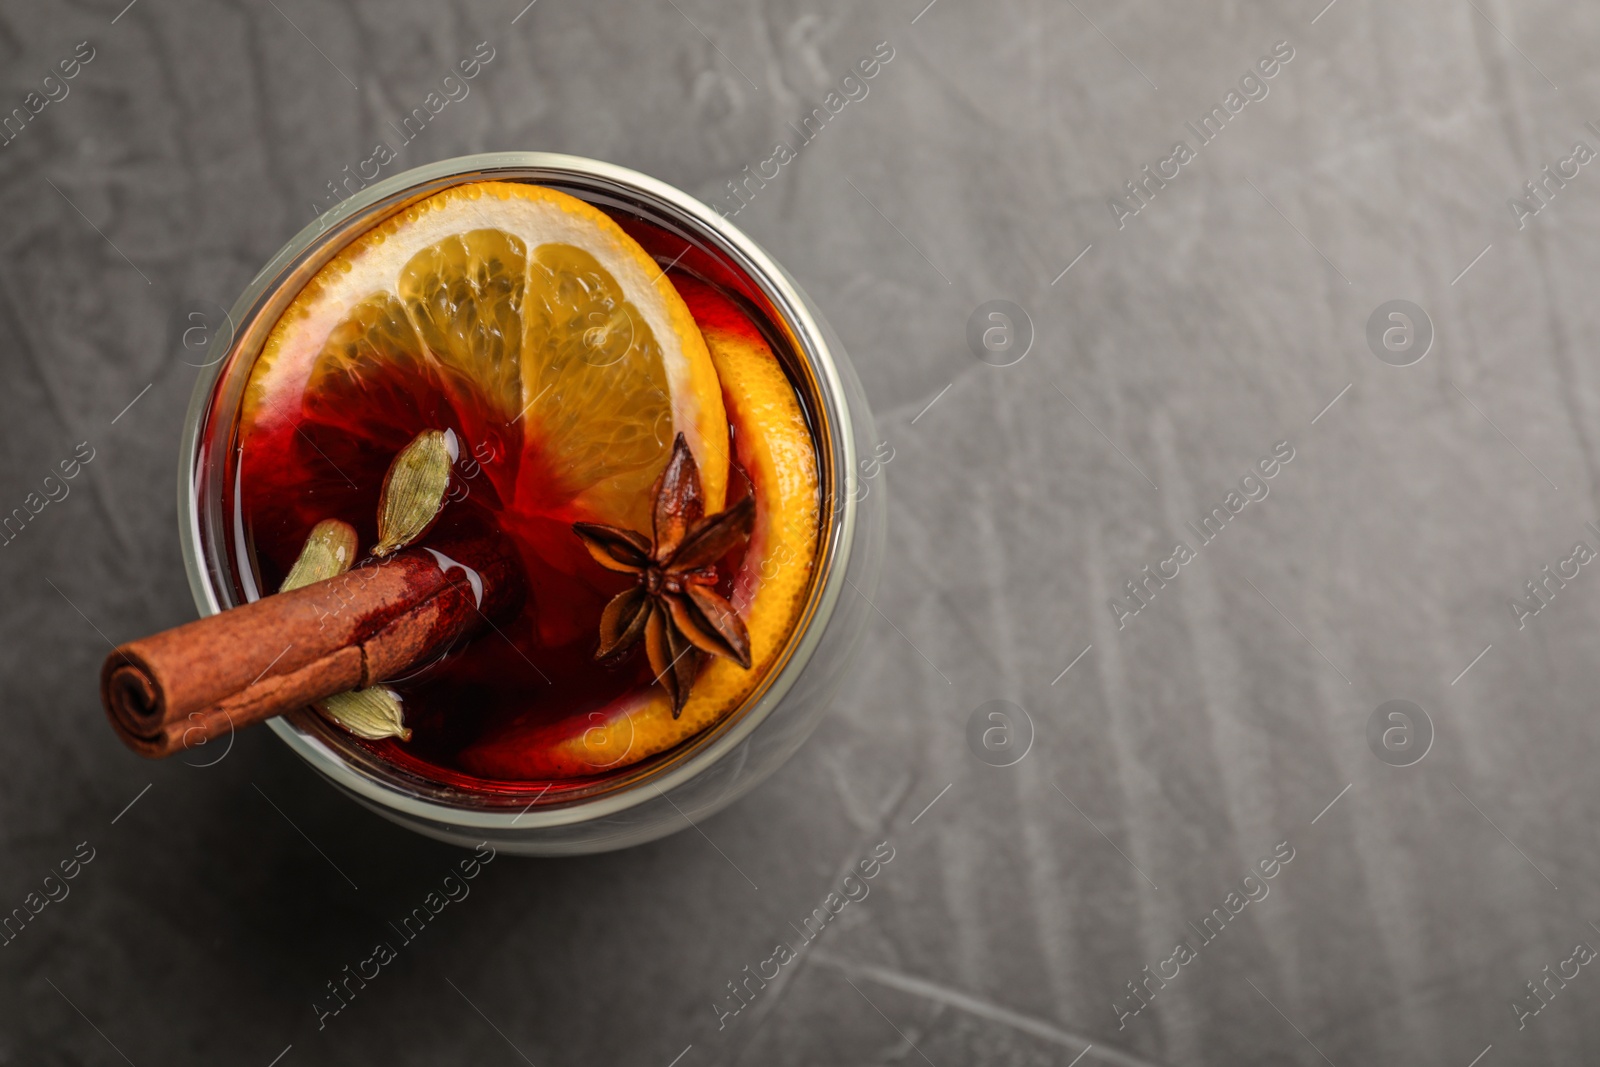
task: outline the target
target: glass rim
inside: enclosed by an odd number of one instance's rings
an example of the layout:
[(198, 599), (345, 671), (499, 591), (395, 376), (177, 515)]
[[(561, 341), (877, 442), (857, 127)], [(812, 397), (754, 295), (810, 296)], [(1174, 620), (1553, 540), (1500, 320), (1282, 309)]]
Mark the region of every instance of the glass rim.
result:
[[(844, 485), (857, 464), (851, 413), (826, 334), (800, 289), (778, 263), (724, 216), (674, 186), (622, 166), (583, 157), (541, 152), (497, 152), (455, 157), (405, 171), (364, 188), (319, 216), (288, 241), (250, 282), (229, 311), (226, 344), (215, 333), (192, 394), (180, 440), (178, 480), (178, 531), (191, 593), (202, 616), (233, 606), (231, 594), (219, 595), (207, 556), (200, 495), (204, 445), (217, 390), (246, 347), (252, 365), (267, 328), (260, 327), (275, 301), (294, 283), (296, 293), (309, 275), (386, 216), (445, 187), (484, 179), (605, 185), (650, 205), (734, 262), (773, 307), (814, 384), (817, 402), (813, 429), (821, 459), (827, 453), (836, 484)], [(427, 824), (502, 831), (533, 830), (585, 823), (626, 811), (689, 783), (735, 751), (777, 708), (810, 661), (843, 592), (858, 520), (858, 503), (853, 493), (835, 491), (823, 503), (817, 566), (805, 607), (776, 672), (761, 680), (754, 695), (703, 734), (691, 752), (647, 770), (622, 787), (543, 808), (472, 806), (473, 794), (458, 790), (462, 804), (426, 797), (351, 762), (285, 715), (268, 721), (272, 730), (310, 766), (364, 803)]]

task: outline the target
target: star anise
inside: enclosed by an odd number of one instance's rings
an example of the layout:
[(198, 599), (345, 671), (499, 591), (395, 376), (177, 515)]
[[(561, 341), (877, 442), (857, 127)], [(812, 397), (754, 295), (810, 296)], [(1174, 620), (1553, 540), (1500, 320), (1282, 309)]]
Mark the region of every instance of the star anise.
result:
[(614, 597), (602, 614), (597, 659), (618, 655), (643, 639), (650, 667), (671, 698), (674, 719), (682, 712), (705, 654), (724, 656), (748, 670), (752, 662), (747, 628), (732, 605), (713, 589), (718, 579), (716, 561), (749, 535), (754, 515), (754, 500), (747, 496), (717, 515), (706, 517), (698, 467), (682, 433), (678, 433), (668, 463), (653, 487), (653, 537), (601, 524), (577, 523), (572, 527), (595, 560), (607, 569), (637, 575), (637, 584)]

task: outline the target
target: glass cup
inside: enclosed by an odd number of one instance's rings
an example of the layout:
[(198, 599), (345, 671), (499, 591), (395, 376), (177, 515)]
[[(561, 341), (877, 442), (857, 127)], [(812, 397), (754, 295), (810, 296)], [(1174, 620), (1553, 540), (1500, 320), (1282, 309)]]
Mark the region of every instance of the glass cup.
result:
[(522, 181), (551, 187), (584, 200), (612, 216), (666, 268), (686, 269), (753, 306), (800, 396), (817, 446), (822, 500), (819, 551), (805, 608), (786, 646), (752, 695), (722, 722), (670, 750), (611, 775), (556, 789), (536, 784), (493, 792), (452, 788), (385, 762), (309, 710), (273, 719), (269, 725), (292, 750), (342, 791), (391, 821), (431, 837), (467, 846), (485, 841), (512, 853), (555, 855), (604, 851), (642, 843), (688, 827), (743, 795), (788, 760), (818, 724), (860, 642), (882, 561), (885, 524), (884, 486), (876, 475), (874, 424), (861, 385), (836, 335), (790, 275), (726, 218), (676, 188), (634, 171), (586, 158), (514, 151), (459, 157), (418, 168), (361, 189), (303, 229), (257, 275), (229, 312), (227, 328), (214, 332), (182, 433), (178, 491), (180, 531), (189, 582), (199, 610), (210, 615), (255, 598), (259, 582), (227, 475), (244, 383), (271, 327), (313, 274), (361, 234), (413, 203), (452, 185), (479, 180)]

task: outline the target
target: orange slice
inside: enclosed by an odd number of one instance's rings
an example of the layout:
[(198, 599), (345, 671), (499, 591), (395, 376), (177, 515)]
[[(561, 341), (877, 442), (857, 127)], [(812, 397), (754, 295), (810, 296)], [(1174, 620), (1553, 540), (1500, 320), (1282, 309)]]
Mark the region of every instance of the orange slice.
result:
[(520, 423), (527, 452), (538, 457), (540, 477), (518, 479), (539, 501), (506, 500), (507, 507), (634, 528), (647, 525), (650, 486), (665, 463), (676, 433), (683, 432), (700, 465), (707, 507), (720, 509), (726, 492), (726, 418), (717, 375), (690, 312), (659, 266), (606, 215), (576, 198), (543, 187), (504, 182), (457, 185), (421, 201), (364, 234), (318, 272), (281, 316), (251, 372), (242, 407), (242, 433), (271, 429), (299, 415), (303, 397), (348, 397), (380, 386), (399, 367), (438, 381), (461, 403), (486, 409), (494, 425)]
[(668, 695), (656, 684), (630, 694), (600, 710), (549, 725), (484, 739), (462, 757), (474, 772), (492, 777), (527, 779), (579, 777), (613, 770), (663, 751), (723, 720), (753, 692), (784, 647), (805, 603), (818, 548), (819, 474), (813, 439), (793, 387), (760, 332), (730, 301), (702, 283), (681, 279), (677, 285), (699, 325), (720, 380), (738, 462), (748, 476), (757, 507), (754, 525), (730, 599), (743, 618), (750, 634), (752, 667), (747, 670), (729, 660), (714, 658), (703, 668), (680, 716), (674, 720)]

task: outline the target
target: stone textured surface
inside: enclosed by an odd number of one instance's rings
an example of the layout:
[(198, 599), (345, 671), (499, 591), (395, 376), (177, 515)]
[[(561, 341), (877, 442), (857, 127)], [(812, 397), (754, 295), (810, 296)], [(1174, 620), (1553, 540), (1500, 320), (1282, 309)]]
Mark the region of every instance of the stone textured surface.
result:
[[(0, 155), (0, 511), (18, 506), (85, 440), (94, 460), (1, 551), (6, 745), (0, 747), (0, 910), (18, 907), (84, 841), (95, 858), (0, 954), (0, 1063), (939, 1064), (1444, 1064), (1578, 1064), (1600, 1059), (1600, 976), (1585, 968), (1519, 1031), (1513, 1000), (1582, 941), (1600, 946), (1600, 864), (1596, 860), (1600, 578), (1587, 567), (1521, 630), (1508, 602), (1580, 540), (1600, 548), (1596, 269), (1598, 176), (1585, 166), (1521, 229), (1506, 200), (1595, 134), (1600, 9), (1556, 0), (1187, 4), (941, 0), (601, 3), (235, 2), (0, 2), (0, 106), (11, 109), (84, 39), (95, 57)], [(192, 617), (173, 525), (173, 457), (194, 377), (182, 331), (217, 314), (354, 164), (483, 40), (495, 57), (386, 171), (467, 152), (532, 147), (610, 158), (714, 200), (884, 40), (895, 57), (738, 216), (825, 308), (859, 366), (893, 455), (880, 479), (893, 504), (880, 620), (829, 721), (776, 779), (699, 829), (625, 853), (554, 863), (501, 859), (320, 1032), (311, 1001), (434, 887), (460, 854), (404, 833), (342, 799), (261, 732), (209, 769), (135, 761), (101, 721), (93, 678), (108, 644)], [(871, 889), (720, 1030), (714, 1005), (881, 840), (896, 852)], [(1277, 41), (1295, 56), (1137, 215), (1117, 220), (1107, 200), (1162, 159)], [(1295, 858), (1123, 1028), (1113, 1004), (1233, 891), (1283, 841)], [(1420, 703), (1437, 734), (1423, 762), (1399, 769), (1374, 758), (1365, 733), (1374, 708), (1393, 697)], [(1022, 705), (1036, 728), (1031, 751), (1009, 769), (981, 764), (965, 741), (972, 710), (995, 698)], [(1367, 349), (1368, 315), (1397, 297), (1425, 307), (1438, 335), (1422, 362), (1394, 368)], [(968, 351), (968, 316), (992, 297), (1023, 305), (1036, 334), (1025, 360), (994, 368)], [(1295, 456), (1212, 544), (1185, 530), (1282, 440)], [(1124, 629), (1106, 602), (1182, 538), (1199, 551)]]

